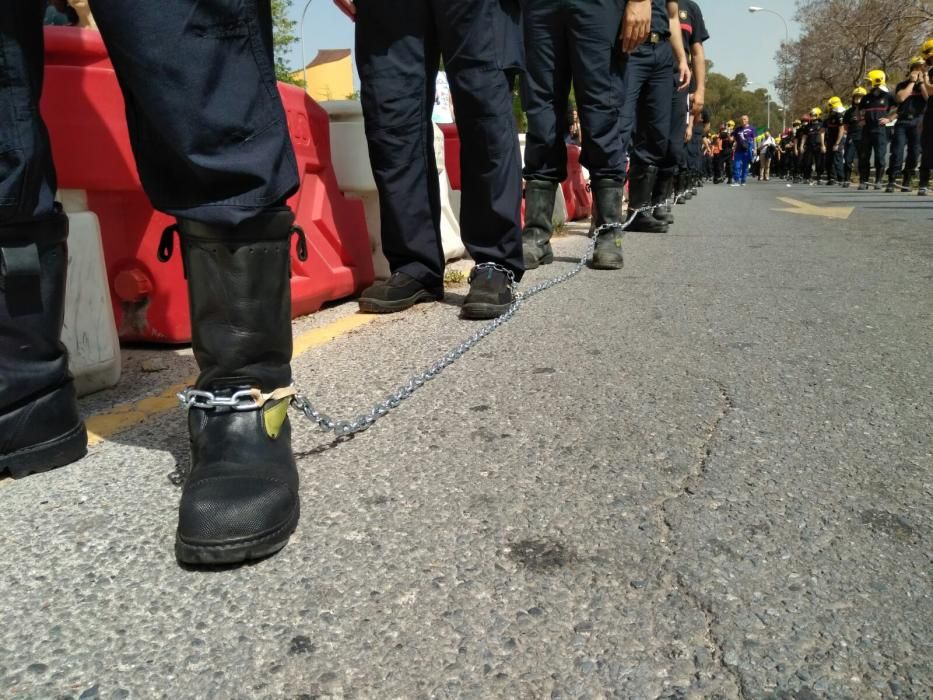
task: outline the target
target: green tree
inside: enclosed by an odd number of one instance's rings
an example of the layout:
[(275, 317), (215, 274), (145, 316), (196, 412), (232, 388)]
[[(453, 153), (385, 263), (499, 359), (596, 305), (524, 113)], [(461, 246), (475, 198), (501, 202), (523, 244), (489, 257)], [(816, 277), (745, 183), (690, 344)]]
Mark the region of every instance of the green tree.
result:
[(292, 47), (299, 41), (299, 37), (296, 33), (297, 22), (289, 18), (288, 12), (292, 4), (292, 0), (271, 0), (273, 28), (273, 41), (276, 77), (280, 81), (297, 85), (304, 87), (304, 80), (296, 79), (291, 76), (291, 70), (284, 57)]

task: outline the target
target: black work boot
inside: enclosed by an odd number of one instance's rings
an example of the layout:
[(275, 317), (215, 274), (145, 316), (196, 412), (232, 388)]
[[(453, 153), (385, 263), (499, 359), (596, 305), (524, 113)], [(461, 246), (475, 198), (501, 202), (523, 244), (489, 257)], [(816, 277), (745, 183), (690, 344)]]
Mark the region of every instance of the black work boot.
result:
[(480, 263), (475, 266), (469, 275), (470, 290), (464, 301), (461, 310), (461, 318), (480, 320), (493, 319), (508, 311), (514, 300), (513, 290), (515, 282), (514, 273), (496, 263)]
[(917, 196), (927, 196), (929, 189), (930, 171), (928, 170), (921, 169), (919, 173), (918, 189)]
[(901, 186), (901, 190), (908, 193), (911, 189), (912, 179), (912, 173), (904, 173), (902, 180)]
[(674, 223), (674, 217), (670, 206), (673, 195), (675, 175), (674, 173), (660, 173), (655, 184), (652, 196), (652, 204), (654, 208), (652, 212), (652, 216), (659, 221), (669, 225)]
[(418, 303), (442, 300), (444, 295), (443, 285), (427, 286), (418, 280), (401, 271), (395, 271), (388, 280), (378, 281), (362, 292), (358, 304), (361, 312), (377, 314), (399, 312), (407, 309)]
[(610, 179), (594, 179), (591, 184), (594, 200), (594, 206), (592, 229), (596, 236), (596, 244), (591, 264), (594, 269), (611, 270), (623, 269), (624, 264), (622, 245), (623, 230), (622, 225), (624, 187), (622, 182)]
[(650, 205), (655, 183), (658, 176), (658, 170), (656, 166), (633, 163), (630, 168), (629, 187), (629, 207), (628, 218), (635, 216), (627, 230), (635, 232), (664, 233), (668, 232), (668, 225), (654, 218), (650, 213), (638, 210)]
[[(189, 291), (193, 351), (201, 371), (195, 387), (187, 392), (191, 466), (182, 490), (175, 553), (181, 563), (200, 565), (233, 564), (266, 556), (284, 547), (299, 521), (298, 473), (291, 446), (287, 411), (292, 393), (290, 361), (292, 352), (290, 277), (290, 243), (294, 215), (285, 208), (271, 209), (232, 228), (184, 220), (167, 230), (160, 247), (160, 260), (171, 257), (173, 230), (178, 230)], [(307, 257), (303, 233), (299, 232), (299, 257)]]
[(525, 223), (522, 235), (523, 253), (525, 269), (530, 270), (553, 262), (554, 256), (550, 241), (552, 233), (552, 221), (558, 183), (543, 181), (527, 181), (525, 191)]
[(893, 178), (889, 178), (887, 185), (885, 188), (885, 193), (894, 193), (896, 188), (895, 181)]
[(68, 220), (58, 207), (51, 216), (31, 223), (0, 226), (0, 474), (7, 472), (14, 477), (45, 471), (71, 463), (81, 458), (87, 451), (86, 429), (78, 413), (75, 389), (68, 369), (67, 352), (60, 340), (64, 317)]
[(882, 185), (884, 173), (884, 167), (880, 167), (876, 169), (876, 173), (874, 183), (874, 190), (882, 190)]

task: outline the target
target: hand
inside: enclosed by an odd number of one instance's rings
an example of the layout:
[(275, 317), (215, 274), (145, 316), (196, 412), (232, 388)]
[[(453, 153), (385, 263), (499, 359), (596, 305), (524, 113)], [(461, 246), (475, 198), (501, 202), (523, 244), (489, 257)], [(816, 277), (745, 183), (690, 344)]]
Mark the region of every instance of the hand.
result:
[(882, 117), (879, 121), (880, 126), (885, 126), (889, 123), (889, 119), (886, 117)]
[(691, 108), (693, 113), (698, 119), (702, 114), (705, 104), (705, 93), (699, 89), (693, 94)]
[(688, 125), (685, 131), (684, 142), (688, 143), (692, 141), (693, 132), (692, 125)]
[(827, 152), (826, 146), (824, 145), (822, 146), (821, 147), (821, 153), (824, 154)]
[(629, 0), (626, 5), (620, 36), (623, 53), (630, 53), (646, 40), (650, 34), (652, 3), (648, 0)]
[(679, 82), (677, 89), (678, 92), (686, 90), (689, 86), (691, 81), (691, 72), (688, 63), (685, 58), (677, 65), (678, 77)]
[(353, 0), (333, 0), (334, 3), (340, 11), (353, 21), (356, 22), (356, 7)]

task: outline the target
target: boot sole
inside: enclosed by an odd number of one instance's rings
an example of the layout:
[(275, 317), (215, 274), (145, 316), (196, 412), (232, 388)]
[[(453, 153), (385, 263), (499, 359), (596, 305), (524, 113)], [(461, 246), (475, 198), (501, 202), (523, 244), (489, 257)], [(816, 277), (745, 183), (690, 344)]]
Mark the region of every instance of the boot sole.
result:
[(506, 312), (510, 309), (511, 304), (501, 305), (503, 304), (476, 303), (464, 304), (461, 308), (461, 318), (471, 320), (491, 320), (496, 318)]
[(524, 258), (524, 266), (526, 270), (531, 270), (536, 269), (540, 266), (550, 264), (554, 262), (554, 255), (552, 253), (541, 258)]
[(624, 268), (624, 261), (614, 262), (605, 262), (599, 261), (595, 258), (591, 261), (590, 266), (592, 269), (603, 270), (620, 270)]
[(70, 464), (82, 458), (87, 452), (87, 434), (85, 425), (81, 422), (64, 434), (53, 439), (0, 457), (0, 474), (6, 471), (14, 478), (21, 478), (30, 474), (41, 473)]
[(175, 553), (177, 561), (182, 564), (197, 566), (213, 566), (238, 564), (267, 557), (284, 548), (297, 527), (300, 514), (300, 503), (297, 503), (294, 512), (285, 525), (273, 532), (250, 540), (224, 544), (196, 544), (185, 542), (180, 533), (176, 533)]
[(361, 313), (382, 314), (400, 312), (408, 309), (419, 303), (433, 302), (442, 299), (444, 295), (425, 290), (421, 290), (414, 295), (400, 300), (377, 300), (362, 298), (358, 299), (359, 309)]

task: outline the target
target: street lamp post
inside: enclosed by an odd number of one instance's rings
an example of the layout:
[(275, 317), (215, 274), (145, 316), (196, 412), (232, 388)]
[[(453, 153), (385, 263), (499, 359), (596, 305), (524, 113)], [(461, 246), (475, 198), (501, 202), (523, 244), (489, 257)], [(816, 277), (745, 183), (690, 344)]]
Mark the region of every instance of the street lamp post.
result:
[[(775, 15), (783, 22), (785, 30), (785, 45), (789, 44), (789, 30), (787, 22), (783, 16), (777, 12), (769, 9), (758, 6), (749, 6), (748, 11), (753, 14), (759, 12), (766, 12)], [(782, 86), (783, 98), (786, 99), (788, 86), (787, 79), (786, 63), (782, 65)], [(786, 129), (786, 109), (782, 118), (782, 129)], [(769, 116), (770, 114), (770, 100), (769, 102)]]

